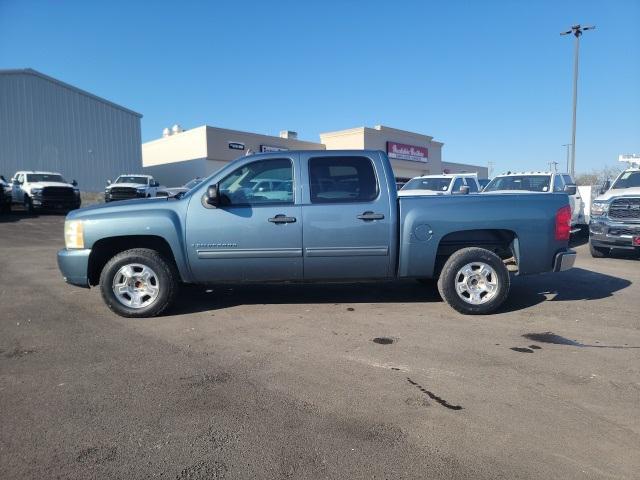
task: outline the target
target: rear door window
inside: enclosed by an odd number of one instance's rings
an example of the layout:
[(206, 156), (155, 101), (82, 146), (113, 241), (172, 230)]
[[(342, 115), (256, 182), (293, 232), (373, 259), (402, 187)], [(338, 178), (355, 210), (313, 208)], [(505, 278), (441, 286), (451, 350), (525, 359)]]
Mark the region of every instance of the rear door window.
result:
[(314, 157), (309, 160), (309, 175), (311, 203), (349, 203), (370, 202), (377, 198), (379, 190), (378, 183), (373, 165), (370, 159), (363, 157)]

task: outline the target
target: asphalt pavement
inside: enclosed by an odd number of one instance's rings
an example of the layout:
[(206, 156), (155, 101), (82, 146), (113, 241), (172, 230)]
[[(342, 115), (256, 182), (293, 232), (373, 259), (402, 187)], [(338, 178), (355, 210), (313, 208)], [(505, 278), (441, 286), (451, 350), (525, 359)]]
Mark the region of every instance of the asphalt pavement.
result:
[(564, 273), (515, 278), (508, 302), (497, 315), (475, 317), (459, 315), (442, 302), (434, 286), (412, 281), (366, 284), (193, 287), (183, 289), (178, 304), (160, 318), (137, 320), (118, 318), (104, 307), (97, 289), (87, 290), (65, 285), (57, 269), (55, 252), (63, 246), (63, 216), (13, 214), (0, 219), (0, 479), (168, 478), (173, 479), (317, 478), (546, 479), (633, 479), (640, 470), (640, 260), (628, 257), (592, 260), (585, 245), (579, 245), (576, 268)]

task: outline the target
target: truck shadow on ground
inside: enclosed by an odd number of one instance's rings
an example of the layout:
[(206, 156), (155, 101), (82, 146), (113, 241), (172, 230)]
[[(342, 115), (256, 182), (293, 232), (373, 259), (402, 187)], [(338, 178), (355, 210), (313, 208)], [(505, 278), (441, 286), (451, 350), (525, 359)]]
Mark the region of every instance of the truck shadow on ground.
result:
[(350, 305), (361, 303), (430, 303), (442, 302), (435, 285), (424, 285), (414, 280), (374, 283), (364, 282), (354, 283), (262, 284), (236, 285), (216, 285), (208, 287), (198, 286), (183, 286), (177, 302), (167, 313), (170, 315), (195, 313), (245, 305), (325, 304), (332, 303)]
[(509, 297), (499, 312), (504, 313), (529, 308), (545, 301), (585, 301), (602, 299), (610, 297), (615, 293), (628, 287), (633, 283), (629, 280), (580, 268), (574, 268), (565, 272), (545, 274), (512, 278), (511, 291)]
[[(244, 305), (326, 304), (331, 303), (355, 306), (359, 303), (442, 303), (435, 282), (426, 285), (413, 280), (376, 283), (306, 284), (271, 284), (200, 286), (184, 286), (177, 302), (167, 313), (171, 315), (204, 312)], [(565, 272), (513, 278), (510, 296), (498, 313), (504, 313), (529, 308), (545, 301), (582, 301), (606, 298), (631, 285), (630, 281), (617, 277), (578, 268)]]

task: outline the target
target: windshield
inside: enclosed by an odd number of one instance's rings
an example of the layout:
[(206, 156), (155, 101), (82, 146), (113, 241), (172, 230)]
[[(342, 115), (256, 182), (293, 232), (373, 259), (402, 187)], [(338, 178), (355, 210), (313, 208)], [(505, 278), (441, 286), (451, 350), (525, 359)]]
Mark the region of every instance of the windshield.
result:
[(419, 190), (442, 191), (447, 191), (451, 182), (450, 178), (439, 177), (441, 178), (415, 178), (406, 183), (401, 189), (402, 191), (409, 190)]
[(513, 176), (496, 177), (482, 190), (485, 192), (508, 190), (506, 191), (520, 191), (543, 192), (549, 192), (551, 176), (549, 175), (521, 175), (523, 176), (511, 175)]
[(201, 178), (195, 178), (188, 182), (182, 188), (191, 189), (202, 182), (204, 180)]
[(623, 189), (627, 188), (640, 187), (640, 171), (629, 171), (623, 173), (616, 181), (611, 188), (614, 189)]
[(51, 182), (68, 183), (61, 175), (57, 174), (26, 174), (27, 182)]
[(148, 179), (147, 177), (137, 176), (121, 176), (114, 182), (117, 183), (124, 183), (143, 184), (147, 184)]

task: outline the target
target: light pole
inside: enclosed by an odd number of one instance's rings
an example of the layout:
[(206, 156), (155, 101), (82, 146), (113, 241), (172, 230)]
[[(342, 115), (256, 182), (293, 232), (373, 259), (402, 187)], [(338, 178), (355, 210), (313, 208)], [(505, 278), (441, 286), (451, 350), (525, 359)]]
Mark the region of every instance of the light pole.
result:
[(570, 170), (570, 150), (571, 144), (564, 144), (561, 146), (566, 147), (566, 171), (569, 172)]
[(580, 38), (584, 30), (585, 31), (595, 29), (595, 26), (582, 26), (578, 24), (571, 27), (571, 29), (560, 34), (563, 35), (573, 34), (575, 36), (574, 59), (573, 99), (573, 112), (571, 152), (571, 161), (569, 173), (573, 176), (575, 175), (575, 148), (576, 126), (577, 93), (578, 79), (579, 51), (579, 44)]

